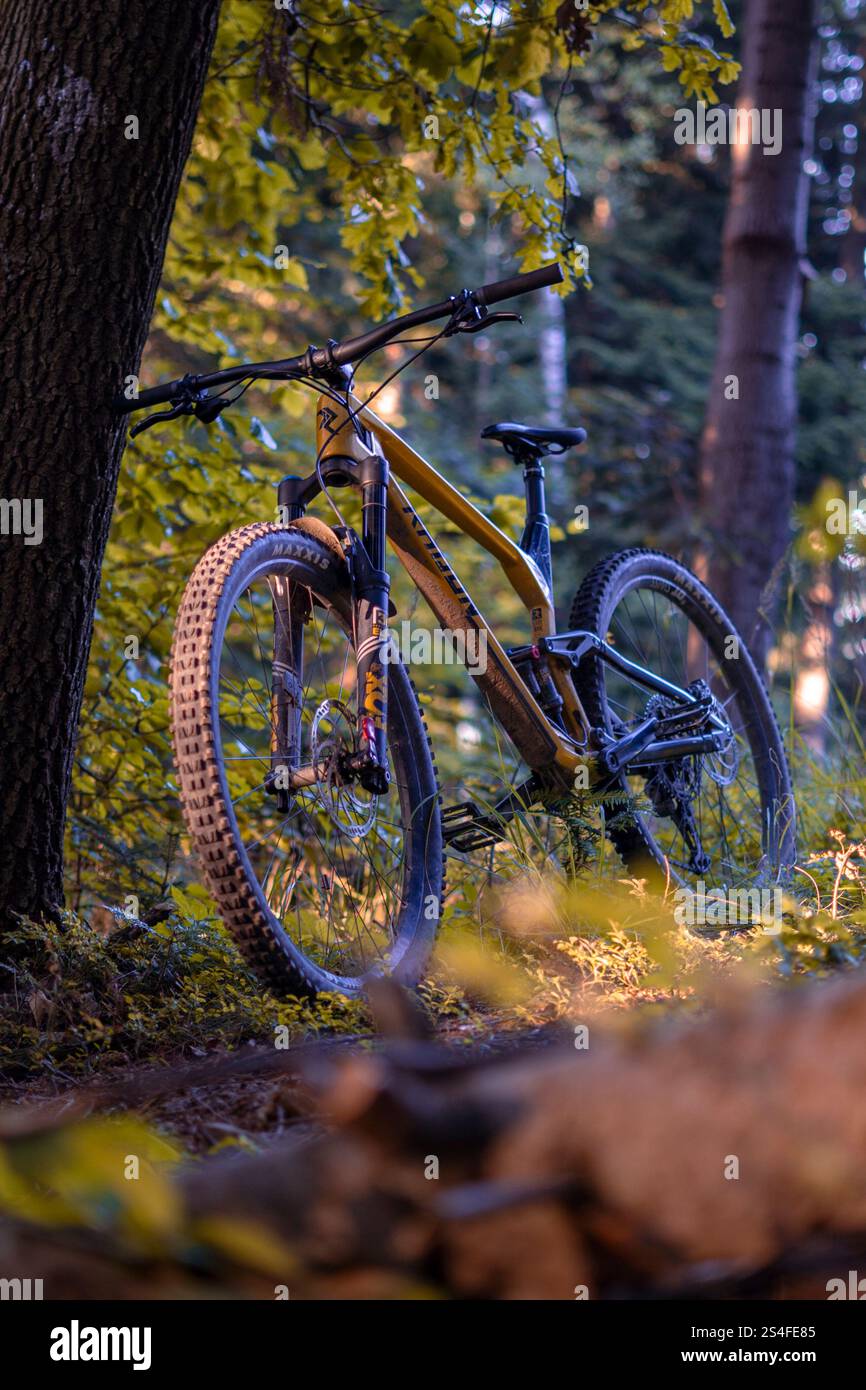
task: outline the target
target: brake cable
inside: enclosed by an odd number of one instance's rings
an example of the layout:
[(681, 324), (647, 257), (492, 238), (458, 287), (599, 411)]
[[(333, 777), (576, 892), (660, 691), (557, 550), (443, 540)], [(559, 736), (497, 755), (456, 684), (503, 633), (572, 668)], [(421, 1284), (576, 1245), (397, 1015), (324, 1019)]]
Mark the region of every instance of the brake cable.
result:
[[(483, 306), (476, 305), (471, 292), (465, 290), (455, 297), (455, 307), (451, 317), (440, 331), (423, 340), (423, 346), (395, 369), (367, 398), (355, 412), (350, 408), (348, 397), (351, 385), (347, 390), (343, 403), (359, 438), (362, 438), (357, 417), (396, 377), (413, 364), (439, 340), (461, 333), (473, 333), (499, 322), (514, 321), (523, 323), (522, 315), (509, 311), (497, 311), (492, 313)], [(368, 357), (390, 344), (383, 344), (372, 348), (352, 365), (352, 376)], [(391, 341), (397, 345), (401, 342), (418, 341), (398, 338)], [(467, 309), (471, 312), (471, 319), (465, 319)]]

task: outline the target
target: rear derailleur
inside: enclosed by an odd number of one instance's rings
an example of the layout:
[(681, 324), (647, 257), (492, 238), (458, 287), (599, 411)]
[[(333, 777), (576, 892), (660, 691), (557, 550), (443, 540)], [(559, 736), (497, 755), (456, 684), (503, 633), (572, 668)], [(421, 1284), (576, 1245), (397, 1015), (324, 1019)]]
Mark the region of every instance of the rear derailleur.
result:
[(655, 722), (657, 738), (661, 733), (666, 738), (685, 738), (704, 733), (712, 717), (726, 725), (726, 737), (717, 732), (718, 749), (712, 754), (694, 752), (675, 758), (640, 765), (639, 756), (630, 769), (644, 778), (645, 791), (656, 816), (671, 820), (679, 830), (689, 855), (686, 868), (700, 876), (709, 871), (712, 861), (704, 849), (693, 806), (700, 794), (704, 772), (720, 785), (727, 785), (736, 775), (738, 761), (735, 738), (722, 709), (705, 680), (697, 679), (687, 687), (696, 704), (685, 710), (663, 694), (653, 694), (647, 702), (643, 723)]

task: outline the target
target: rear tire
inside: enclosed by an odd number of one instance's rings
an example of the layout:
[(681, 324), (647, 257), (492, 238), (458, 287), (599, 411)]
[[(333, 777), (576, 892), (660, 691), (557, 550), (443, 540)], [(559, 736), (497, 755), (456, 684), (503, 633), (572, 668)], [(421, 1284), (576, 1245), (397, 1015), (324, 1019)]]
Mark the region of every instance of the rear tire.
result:
[[(696, 576), (666, 553), (632, 548), (602, 561), (585, 577), (572, 607), (569, 628), (592, 631), (621, 649), (624, 655), (682, 687), (692, 675), (705, 678), (721, 699), (736, 735), (736, 778), (726, 785), (714, 758), (702, 757), (683, 771), (698, 781), (694, 803), (707, 853), (712, 845), (713, 868), (704, 878), (710, 886), (737, 886), (746, 880), (779, 883), (795, 859), (794, 799), (781, 735), (764, 683), (746, 647), (717, 601)], [(683, 860), (686, 844), (673, 821), (653, 812), (615, 814), (607, 832), (627, 866), (658, 881), (660, 872), (687, 886), (700, 876)], [(649, 692), (620, 675), (593, 653), (583, 658), (574, 680), (591, 726), (618, 734), (644, 717)], [(647, 778), (623, 773), (605, 783), (608, 790), (622, 794), (623, 805), (646, 799)]]

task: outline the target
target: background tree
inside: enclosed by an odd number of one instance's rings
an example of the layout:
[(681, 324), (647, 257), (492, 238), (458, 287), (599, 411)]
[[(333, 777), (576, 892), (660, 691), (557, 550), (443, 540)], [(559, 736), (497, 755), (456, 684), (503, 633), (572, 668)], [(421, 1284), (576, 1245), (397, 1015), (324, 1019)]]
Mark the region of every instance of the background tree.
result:
[(4, 310), (0, 338), (3, 367), (3, 494), (6, 499), (40, 499), (43, 510), (44, 543), (25, 546), (23, 537), (5, 536), (0, 545), (0, 649), (3, 665), (3, 756), (0, 780), (0, 919), (10, 907), (35, 915), (55, 910), (63, 900), (63, 826), (102, 558), (111, 516), (126, 426), (107, 408), (108, 387), (137, 369), (159, 281), (172, 212), (190, 144), (216, 27), (219, 0), (179, 8), (169, 0), (143, 5), (110, 0), (85, 16), (77, 5), (34, 7), (22, 0), (6, 5), (0, 44), (0, 182), (3, 188), (2, 278)]
[(770, 157), (758, 143), (738, 142), (732, 149), (731, 189), (724, 227), (719, 335), (702, 442), (700, 481), (703, 516), (714, 539), (707, 559), (708, 581), (742, 634), (765, 657), (771, 635), (764, 611), (770, 600), (765, 591), (788, 543), (795, 486), (794, 437), (797, 416), (796, 349), (805, 265), (809, 180), (803, 166), (812, 144), (816, 106), (810, 88), (815, 69), (818, 0), (747, 0), (741, 36), (743, 66), (737, 93), (737, 111), (781, 111), (782, 137), (780, 152)]

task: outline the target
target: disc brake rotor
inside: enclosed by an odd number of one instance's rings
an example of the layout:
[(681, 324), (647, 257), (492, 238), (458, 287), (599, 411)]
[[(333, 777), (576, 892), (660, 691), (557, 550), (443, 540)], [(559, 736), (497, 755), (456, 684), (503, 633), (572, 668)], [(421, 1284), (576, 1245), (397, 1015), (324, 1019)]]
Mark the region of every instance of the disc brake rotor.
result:
[(714, 700), (713, 713), (725, 722), (730, 733), (730, 740), (726, 748), (704, 756), (704, 767), (707, 774), (719, 787), (730, 786), (735, 781), (740, 765), (740, 750), (735, 736), (722, 706)]
[(343, 777), (341, 768), (347, 754), (351, 755), (358, 748), (353, 714), (341, 701), (325, 699), (316, 710), (311, 727), (311, 760), (314, 767), (323, 769), (321, 775), (314, 785), (316, 799), (337, 827), (350, 838), (360, 838), (367, 834), (372, 826), (376, 815), (377, 801), (375, 797), (366, 798), (359, 796), (354, 784)]

